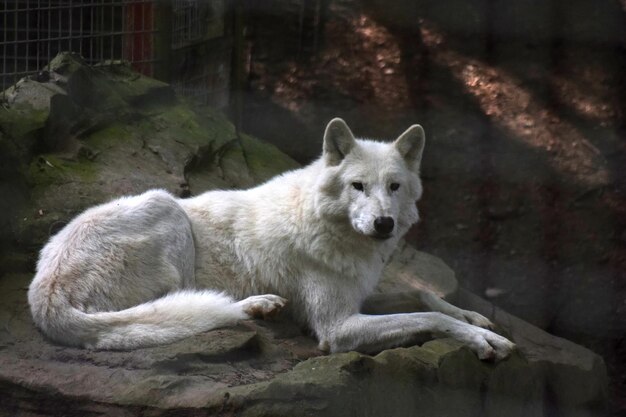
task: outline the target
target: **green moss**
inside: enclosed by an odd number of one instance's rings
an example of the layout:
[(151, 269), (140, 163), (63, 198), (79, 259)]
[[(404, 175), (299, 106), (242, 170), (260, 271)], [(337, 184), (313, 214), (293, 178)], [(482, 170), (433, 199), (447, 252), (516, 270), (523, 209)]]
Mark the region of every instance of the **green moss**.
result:
[(408, 364), (416, 364), (414, 366), (434, 368), (438, 366), (439, 356), (433, 351), (417, 346), (406, 348), (397, 348), (383, 351), (375, 357), (376, 360), (389, 366), (392, 364), (396, 364), (400, 367), (405, 366)]
[(256, 181), (260, 182), (268, 179), (280, 173), (301, 167), (300, 165), (273, 145), (266, 143), (260, 141), (247, 135), (243, 134), (242, 141), (246, 160), (249, 170)]
[[(101, 94), (96, 93), (101, 97), (97, 106), (95, 106), (98, 110), (103, 112), (110, 113), (113, 115), (121, 116), (132, 113), (131, 112), (128, 105), (119, 95), (110, 93), (108, 94)], [(99, 90), (93, 89), (97, 92)]]
[(201, 127), (196, 114), (184, 105), (178, 103), (172, 106), (161, 106), (154, 114), (147, 118), (142, 119), (134, 126), (141, 135), (149, 135), (150, 139), (163, 140), (174, 140), (178, 142), (189, 146), (192, 148), (199, 146), (205, 145), (215, 139), (213, 132), (209, 132)]
[(72, 181), (88, 182), (94, 180), (97, 172), (90, 160), (79, 159), (75, 161), (63, 159), (54, 154), (42, 154), (35, 158), (29, 167), (28, 174), (30, 185), (36, 189), (43, 188), (56, 183)]
[(458, 350), (464, 347), (462, 343), (454, 339), (446, 338), (448, 339), (437, 339), (427, 342), (423, 344), (422, 348), (428, 350), (432, 352), (440, 358), (450, 353)]
[(0, 124), (6, 134), (16, 140), (18, 140), (44, 127), (49, 114), (48, 110), (38, 110), (27, 103), (19, 103), (8, 109), (0, 107)]
[(131, 101), (148, 93), (152, 90), (161, 89), (166, 89), (170, 88), (168, 84), (155, 79), (144, 76), (136, 73), (131, 72), (127, 74), (121, 74), (115, 77), (111, 77), (111, 73), (107, 74), (111, 78), (112, 84), (115, 90), (124, 100)]
[(117, 124), (113, 124), (96, 131), (84, 139), (84, 142), (96, 151), (99, 151), (113, 147), (117, 144), (125, 142), (131, 139), (132, 135), (129, 129), (125, 125)]

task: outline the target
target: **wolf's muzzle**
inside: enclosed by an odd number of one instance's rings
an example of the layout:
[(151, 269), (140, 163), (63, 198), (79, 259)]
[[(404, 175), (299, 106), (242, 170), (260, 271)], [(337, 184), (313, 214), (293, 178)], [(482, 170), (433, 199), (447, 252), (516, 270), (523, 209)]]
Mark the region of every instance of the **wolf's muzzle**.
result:
[(385, 236), (390, 235), (394, 228), (395, 223), (392, 217), (377, 217), (374, 221), (374, 229), (378, 235)]

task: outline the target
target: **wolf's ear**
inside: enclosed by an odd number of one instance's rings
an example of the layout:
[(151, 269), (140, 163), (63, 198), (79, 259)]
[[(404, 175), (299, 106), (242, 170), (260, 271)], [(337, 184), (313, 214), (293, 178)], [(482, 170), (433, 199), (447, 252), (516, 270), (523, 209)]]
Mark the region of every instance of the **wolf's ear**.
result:
[(398, 151), (402, 155), (410, 169), (416, 172), (419, 170), (420, 165), (425, 144), (425, 134), (423, 128), (419, 125), (412, 125), (402, 134), (399, 137), (394, 143)]
[(355, 139), (351, 131), (343, 119), (339, 118), (334, 118), (329, 123), (326, 128), (324, 136), (323, 151), (324, 158), (329, 166), (333, 166), (338, 165), (353, 148), (356, 143)]

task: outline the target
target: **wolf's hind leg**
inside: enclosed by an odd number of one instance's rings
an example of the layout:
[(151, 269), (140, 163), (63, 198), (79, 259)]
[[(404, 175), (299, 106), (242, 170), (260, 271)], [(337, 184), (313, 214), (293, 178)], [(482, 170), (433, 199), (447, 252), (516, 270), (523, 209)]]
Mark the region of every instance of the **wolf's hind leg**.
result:
[(275, 317), (282, 309), (286, 305), (287, 300), (279, 296), (271, 294), (266, 294), (264, 295), (260, 295), (252, 296), (238, 302), (238, 303), (246, 314), (251, 318), (261, 318), (266, 319)]

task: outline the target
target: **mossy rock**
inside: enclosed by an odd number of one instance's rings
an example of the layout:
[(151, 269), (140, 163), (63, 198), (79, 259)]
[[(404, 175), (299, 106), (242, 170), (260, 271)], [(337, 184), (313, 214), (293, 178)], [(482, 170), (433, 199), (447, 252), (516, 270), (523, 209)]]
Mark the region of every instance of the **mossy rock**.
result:
[[(180, 196), (197, 194), (211, 188), (242, 188), (257, 184), (298, 164), (273, 147), (244, 134), (238, 136), (232, 123), (214, 109), (191, 105), (175, 97), (167, 85), (133, 73), (121, 62), (89, 68), (73, 55), (63, 54), (50, 65), (50, 81), (24, 81), (0, 113), (0, 151), (7, 150), (9, 165), (2, 167), (1, 191), (12, 198), (3, 208), (0, 250), (0, 353), (0, 415), (94, 415), (208, 416), (213, 415), (270, 416), (378, 416), (496, 416), (501, 409), (509, 415), (539, 416), (551, 406), (557, 414), (600, 415), (605, 396), (601, 388), (606, 374), (601, 358), (588, 351), (526, 329), (521, 333), (510, 330), (524, 354), (496, 365), (482, 363), (467, 348), (452, 340), (440, 340), (420, 346), (387, 350), (373, 357), (353, 352), (322, 356), (315, 343), (287, 319), (274, 322), (247, 322), (235, 328), (212, 331), (166, 346), (123, 352), (94, 351), (56, 346), (44, 338), (33, 325), (25, 296), (31, 278), (35, 254), (48, 237), (86, 207), (120, 196), (160, 187)], [(457, 291), (453, 272), (439, 260), (402, 246), (388, 275), (412, 276), (399, 282), (385, 281), (387, 291), (413, 285), (428, 286), (428, 277), (438, 277), (446, 296)], [(49, 108), (68, 104), (73, 116)], [(515, 320), (499, 312), (498, 318), (506, 324)], [(551, 389), (555, 398), (544, 398), (545, 386)], [(29, 105), (25, 97), (37, 97), (37, 105)], [(546, 346), (560, 354), (546, 355)]]
[(171, 88), (166, 84), (133, 72), (127, 64), (114, 61), (90, 68), (75, 54), (64, 53), (56, 57), (49, 66), (50, 76), (43, 82), (25, 78), (10, 90), (6, 107), (0, 114), (0, 150), (7, 150), (7, 160), (23, 162), (12, 163), (6, 177), (19, 180), (19, 186), (5, 183), (3, 187), (27, 189), (22, 207), (11, 212), (3, 230), (7, 245), (11, 242), (28, 251), (40, 247), (51, 234), (85, 208), (119, 196), (139, 193), (152, 188), (161, 188), (180, 196), (194, 195), (213, 188), (245, 188), (265, 180), (285, 170), (297, 167), (295, 162), (272, 146), (246, 135), (237, 136), (234, 126), (218, 111), (176, 98)]

